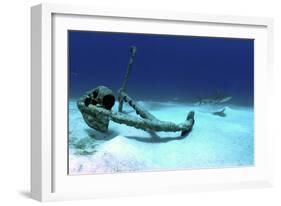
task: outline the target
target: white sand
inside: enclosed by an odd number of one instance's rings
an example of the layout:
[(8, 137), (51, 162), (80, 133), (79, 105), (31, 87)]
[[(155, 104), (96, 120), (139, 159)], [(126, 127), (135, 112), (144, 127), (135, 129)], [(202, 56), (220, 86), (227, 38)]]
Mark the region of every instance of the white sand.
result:
[[(210, 168), (227, 167), (248, 166), (253, 165), (254, 159), (253, 155), (254, 151), (253, 128), (253, 110), (249, 108), (237, 107), (226, 107), (226, 117), (222, 117), (216, 116), (210, 113), (221, 109), (210, 106), (200, 106), (188, 105), (181, 103), (170, 103), (142, 102), (140, 103), (159, 119), (179, 123), (184, 121), (188, 112), (194, 109), (195, 113), (195, 124), (193, 130), (186, 138), (179, 140), (180, 132), (158, 132), (159, 139), (152, 141), (151, 135), (147, 132), (131, 127), (110, 122), (108, 133), (104, 134), (89, 128), (85, 123), (80, 112), (78, 110), (75, 102), (70, 101), (69, 130), (70, 145), (69, 166), (70, 174), (91, 174), (108, 172), (131, 171), (164, 170), (199, 168)], [(130, 115), (135, 115), (131, 108), (125, 107), (125, 111), (128, 111)], [(115, 104), (113, 110), (117, 111), (118, 104)]]

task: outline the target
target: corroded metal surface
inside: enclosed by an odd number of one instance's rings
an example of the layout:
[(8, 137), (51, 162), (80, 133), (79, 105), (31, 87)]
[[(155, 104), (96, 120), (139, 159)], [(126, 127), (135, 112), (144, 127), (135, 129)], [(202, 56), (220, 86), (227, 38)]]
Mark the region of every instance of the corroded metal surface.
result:
[[(125, 92), (127, 85), (128, 80), (136, 52), (136, 47), (132, 46), (130, 49), (131, 54), (128, 65), (126, 74), (122, 85), (118, 93), (118, 99), (119, 103), (118, 108), (118, 112), (111, 111), (112, 108), (115, 102), (115, 98), (112, 91), (108, 88), (104, 86), (99, 86), (95, 88), (82, 97), (78, 100), (77, 105), (87, 125), (92, 128), (105, 133), (108, 129), (110, 119), (111, 120), (117, 123), (122, 124), (140, 129), (151, 132), (165, 131), (166, 132), (174, 132), (181, 131), (181, 136), (185, 136), (192, 130), (194, 123), (194, 111), (189, 112), (186, 119), (183, 123), (177, 124), (172, 122), (159, 120), (140, 105), (134, 100)], [(140, 117), (138, 117), (122, 113), (123, 104), (124, 102), (128, 103), (135, 111)]]

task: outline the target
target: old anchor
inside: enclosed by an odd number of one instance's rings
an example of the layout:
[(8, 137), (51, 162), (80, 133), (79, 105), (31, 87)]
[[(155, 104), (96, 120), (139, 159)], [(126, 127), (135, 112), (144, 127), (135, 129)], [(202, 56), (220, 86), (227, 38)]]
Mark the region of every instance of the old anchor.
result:
[[(111, 120), (115, 122), (120, 124), (124, 124), (140, 129), (151, 132), (157, 132), (161, 131), (170, 132), (174, 132), (181, 131), (181, 136), (187, 136), (191, 131), (193, 127), (194, 123), (194, 111), (190, 111), (187, 115), (186, 120), (182, 123), (177, 124), (172, 122), (166, 121), (162, 121), (158, 119), (141, 106), (126, 93), (126, 88), (128, 80), (132, 67), (134, 60), (135, 55), (137, 50), (135, 46), (131, 46), (130, 51), (131, 55), (129, 61), (126, 74), (122, 85), (118, 92), (118, 99), (119, 103), (118, 112), (115, 112), (111, 110), (115, 102), (115, 98), (112, 91), (108, 88), (104, 86), (99, 86), (90, 91), (83, 96), (77, 101), (77, 105), (85, 121), (88, 126), (101, 132), (106, 132), (108, 129), (109, 121)], [(122, 112), (123, 108), (123, 103), (128, 103), (135, 111), (140, 117), (129, 115)]]

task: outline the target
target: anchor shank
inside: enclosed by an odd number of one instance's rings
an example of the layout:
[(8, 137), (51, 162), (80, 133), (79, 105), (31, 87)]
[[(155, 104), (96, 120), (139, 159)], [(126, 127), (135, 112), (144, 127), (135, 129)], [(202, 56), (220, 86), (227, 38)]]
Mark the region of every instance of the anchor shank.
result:
[[(131, 46), (130, 50), (131, 54), (127, 68), (124, 80), (122, 85), (119, 91), (119, 94), (124, 91), (126, 90), (128, 79), (131, 72), (132, 67), (134, 60), (134, 59), (137, 49), (135, 46)], [(119, 95), (118, 99), (119, 101), (118, 111), (121, 112), (122, 112), (123, 104), (123, 100), (122, 96)]]

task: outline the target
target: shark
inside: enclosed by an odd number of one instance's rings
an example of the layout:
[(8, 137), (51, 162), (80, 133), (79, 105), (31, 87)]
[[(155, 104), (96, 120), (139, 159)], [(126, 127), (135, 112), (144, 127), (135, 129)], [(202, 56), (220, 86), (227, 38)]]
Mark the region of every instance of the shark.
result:
[(214, 94), (216, 95), (212, 95), (207, 97), (200, 98), (202, 97), (197, 98), (199, 99), (196, 103), (197, 105), (212, 104), (220, 104), (225, 103), (231, 100), (232, 98), (232, 96), (227, 96), (222, 94), (218, 91)]

